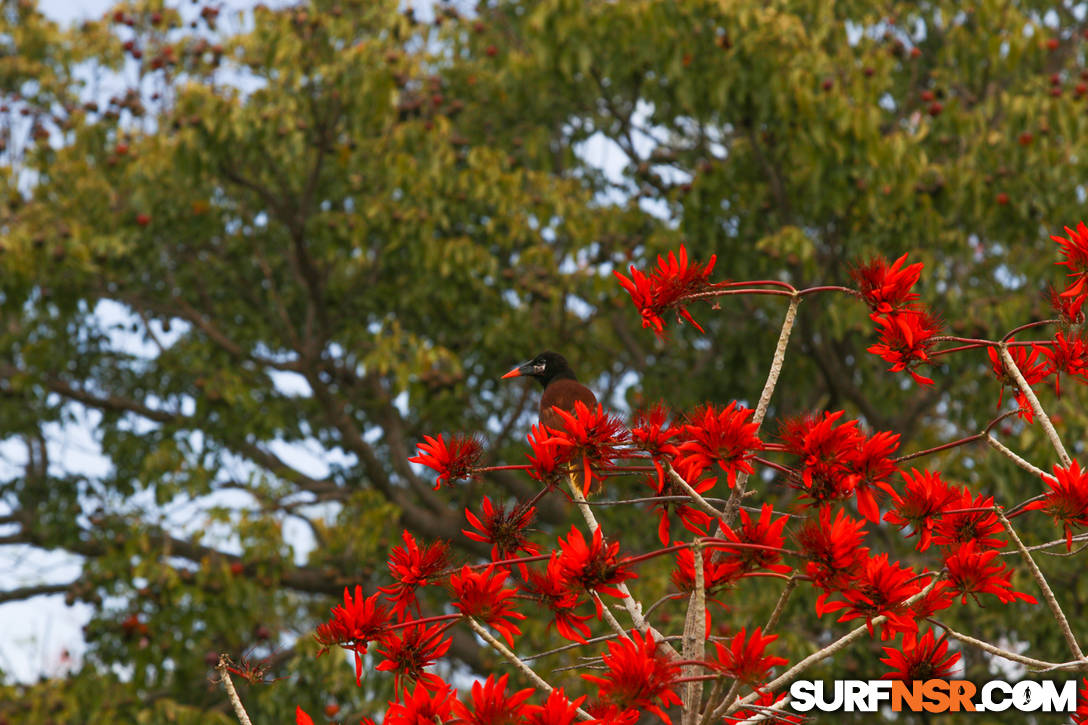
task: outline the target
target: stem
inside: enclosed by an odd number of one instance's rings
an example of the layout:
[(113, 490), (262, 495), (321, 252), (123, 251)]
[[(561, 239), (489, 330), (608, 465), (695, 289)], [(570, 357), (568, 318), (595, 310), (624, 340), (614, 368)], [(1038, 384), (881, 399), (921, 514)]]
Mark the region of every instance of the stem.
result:
[(995, 507), (995, 512), (1010, 535), (1026, 562), (1032, 575), (1039, 587), (1058, 624), (1067, 643), (1077, 660), (1084, 660), (1084, 655), (1056, 598), (1035, 561), (1017, 534), (1001, 507)]
[[(653, 635), (655, 640), (661, 642), (661, 646), (669, 658), (675, 661), (680, 656), (672, 646), (667, 644), (663, 635), (650, 625), (643, 616), (641, 603), (634, 599), (624, 581), (615, 587), (624, 595), (623, 603), (629, 614), (636, 629), (643, 633), (649, 632)], [(587, 503), (581, 489), (575, 481), (574, 474), (569, 474), (566, 480), (572, 496), (591, 533), (595, 533), (600, 527), (591, 508)]]
[(778, 600), (772, 613), (763, 629), (763, 634), (766, 635), (777, 623), (785, 607), (786, 603), (792, 592), (796, 587), (799, 580), (796, 574), (790, 577)]
[[(512, 664), (540, 689), (550, 694), (555, 688), (546, 681), (514, 653), (495, 637), (473, 617), (465, 617), (466, 621), (476, 634), (486, 641), (489, 645), (501, 654), (506, 660)], [(593, 717), (579, 707), (576, 711), (581, 720), (589, 720)]]
[[(706, 624), (706, 610), (705, 581), (703, 567), (703, 548), (701, 539), (697, 538), (692, 543), (694, 562), (694, 586), (689, 602), (683, 636), (682, 653), (685, 660), (701, 662), (705, 656)], [(682, 708), (682, 725), (697, 725), (703, 693), (702, 681), (693, 680), (686, 681), (684, 702)], [(682, 677), (694, 678), (698, 675), (695, 667), (688, 665), (682, 672)]]
[(715, 518), (720, 518), (725, 515), (720, 511), (716, 509), (708, 502), (684, 479), (675, 471), (669, 462), (664, 462), (665, 469), (670, 479), (684, 490), (695, 504), (698, 509)]
[(243, 705), (233, 684), (228, 668), (231, 661), (226, 654), (220, 654), (216, 669), (219, 673), (229, 700), (241, 725), (253, 725)]
[[(775, 388), (782, 369), (786, 350), (801, 299), (800, 294), (791, 297), (783, 322), (766, 381), (757, 404), (752, 420), (756, 425), (758, 431), (766, 415), (770, 400)], [(725, 526), (731, 526), (736, 518), (741, 499), (743, 498), (748, 478), (747, 473), (741, 472), (737, 476), (736, 483), (727, 503), (721, 520)]]
[(945, 630), (951, 637), (971, 646), (998, 657), (1021, 664), (1035, 669), (1050, 668), (1054, 667), (1053, 663), (1042, 661), (999, 648), (982, 640), (977, 639), (952, 629), (941, 621), (931, 618), (926, 619)]
[(1043, 471), (1021, 457), (988, 433), (983, 439), (993, 448), (1023, 469), (1041, 477), (1045, 475)]
[(997, 347), (1006, 369), (1013, 377), (1031, 405), (1034, 412), (1039, 418), (1041, 424), (1047, 436), (1057, 452), (1063, 466), (1067, 467), (1071, 464), (1071, 460), (1051, 421), (1043, 409), (1038, 399), (1016, 364), (1008, 350), (1008, 343), (1003, 342)]
[[(886, 615), (880, 615), (851, 631), (838, 640), (802, 659), (781, 675), (763, 686), (763, 690), (777, 691), (786, 685), (811, 666), (843, 649), (856, 640), (868, 634), (870, 626), (874, 628), (887, 620)], [(903, 608), (909, 607), (926, 596), (940, 580), (940, 576), (934, 576), (926, 587), (906, 600), (899, 606)], [(753, 692), (731, 706), (726, 714), (737, 710), (756, 701), (760, 696), (760, 692)], [(715, 712), (715, 720), (720, 716)]]

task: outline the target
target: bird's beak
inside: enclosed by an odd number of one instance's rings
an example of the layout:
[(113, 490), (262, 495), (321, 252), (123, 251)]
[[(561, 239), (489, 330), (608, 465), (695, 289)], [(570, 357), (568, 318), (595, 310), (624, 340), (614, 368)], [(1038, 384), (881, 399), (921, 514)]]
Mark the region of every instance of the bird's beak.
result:
[(540, 364), (534, 365), (532, 361), (528, 361), (519, 365), (500, 377), (504, 379), (525, 376), (532, 376), (543, 372), (545, 366)]

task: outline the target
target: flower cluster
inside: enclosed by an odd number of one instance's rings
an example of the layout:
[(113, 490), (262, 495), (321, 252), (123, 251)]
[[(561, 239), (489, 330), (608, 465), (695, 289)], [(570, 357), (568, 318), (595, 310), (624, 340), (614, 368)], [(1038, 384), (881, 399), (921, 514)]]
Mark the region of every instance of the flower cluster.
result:
[(850, 273), (858, 284), (859, 292), (871, 309), (870, 317), (877, 326), (880, 342), (867, 349), (892, 365), (890, 372), (906, 371), (920, 384), (931, 385), (933, 381), (917, 372), (916, 367), (930, 362), (930, 352), (942, 327), (941, 321), (918, 304), (919, 295), (912, 291), (924, 268), (923, 262), (904, 266), (907, 258), (905, 254), (890, 265), (884, 257), (877, 257), (852, 269)]
[(1067, 303), (1063, 310), (1063, 317), (1073, 323), (1082, 321), (1082, 308), (1088, 297), (1088, 226), (1082, 220), (1075, 230), (1065, 226), (1068, 238), (1056, 236), (1050, 237), (1061, 246), (1061, 252), (1065, 260), (1056, 264), (1067, 267), (1069, 271), (1067, 276), (1072, 279), (1065, 289), (1057, 296)]
[(664, 320), (661, 315), (670, 309), (676, 308), (678, 321), (686, 320), (703, 333), (703, 330), (686, 309), (685, 300), (712, 287), (709, 278), (716, 260), (716, 255), (712, 255), (704, 267), (689, 261), (686, 249), (682, 244), (678, 254), (670, 251), (667, 258), (658, 256), (658, 267), (648, 276), (633, 266), (629, 267), (630, 279), (618, 271), (614, 272), (615, 277), (632, 298), (642, 317), (642, 326), (652, 328), (658, 336), (664, 336)]
[(795, 485), (804, 497), (817, 506), (854, 497), (859, 512), (873, 523), (879, 521), (879, 496), (894, 492), (888, 480), (899, 470), (892, 456), (898, 447), (899, 435), (881, 431), (869, 437), (859, 430), (857, 421), (839, 422), (845, 412), (839, 411), (816, 416), (805, 415), (781, 422), (779, 433), (785, 451), (799, 458), (799, 475)]
[(419, 455), (407, 459), (411, 462), (424, 465), (439, 473), (434, 487), (437, 491), (445, 481), (447, 485), (454, 480), (463, 480), (471, 478), (482, 452), (481, 442), (473, 436), (452, 435), (448, 444), (443, 435), (437, 437), (425, 436), (425, 442), (418, 445)]

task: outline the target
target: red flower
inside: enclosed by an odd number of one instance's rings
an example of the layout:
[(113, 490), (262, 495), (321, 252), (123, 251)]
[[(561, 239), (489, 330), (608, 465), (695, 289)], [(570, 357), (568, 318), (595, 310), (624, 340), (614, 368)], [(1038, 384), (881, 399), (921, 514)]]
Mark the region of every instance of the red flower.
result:
[[(540, 550), (537, 545), (527, 540), (522, 532), (533, 522), (536, 507), (528, 507), (520, 503), (513, 506), (509, 511), (503, 506), (495, 507), (485, 495), (482, 506), (482, 517), (478, 517), (467, 508), (465, 512), (466, 518), (474, 530), (463, 529), (462, 533), (469, 539), (492, 545), (491, 554), (493, 562), (516, 557), (520, 551), (529, 556), (537, 555)], [(523, 578), (527, 577), (527, 570), (524, 563), (518, 563)]]
[(673, 690), (674, 682), (679, 677), (680, 667), (658, 652), (657, 644), (651, 634), (644, 635), (633, 629), (629, 639), (613, 640), (607, 643), (608, 653), (602, 655), (602, 660), (607, 669), (604, 676), (582, 675), (583, 679), (598, 685), (600, 698), (603, 702), (622, 708), (636, 708), (653, 712), (662, 720), (671, 725), (671, 721), (662, 708), (682, 704), (678, 694)]
[(1070, 271), (1069, 275), (1073, 280), (1062, 294), (1063, 297), (1071, 297), (1083, 300), (1088, 294), (1086, 287), (1088, 280), (1088, 226), (1082, 221), (1075, 230), (1065, 226), (1065, 232), (1069, 235), (1068, 239), (1056, 236), (1051, 236), (1052, 240), (1058, 242), (1065, 260), (1056, 264), (1066, 266)]
[(431, 725), (437, 722), (445, 722), (450, 716), (455, 693), (450, 686), (440, 680), (441, 685), (429, 688), (422, 683), (417, 684), (411, 696), (404, 692), (401, 700), (390, 702), (389, 706), (381, 725)]
[(472, 702), (471, 707), (459, 701), (453, 701), (453, 711), (459, 722), (465, 725), (503, 725), (520, 722), (530, 710), (531, 706), (524, 703), (534, 692), (530, 687), (508, 695), (506, 691), (508, 675), (503, 675), (496, 680), (494, 675), (489, 675), (485, 683), (474, 682), (471, 691)]
[(994, 595), (1004, 604), (1011, 603), (1018, 599), (1034, 604), (1038, 601), (1032, 596), (1012, 590), (1010, 580), (1012, 571), (1002, 563), (990, 564), (998, 555), (997, 551), (979, 551), (976, 541), (970, 540), (955, 549), (944, 561), (947, 569), (950, 595), (961, 595), (961, 604), (965, 604), (968, 594), (978, 603), (976, 594), (989, 593)]
[(527, 589), (541, 603), (552, 611), (557, 631), (566, 639), (584, 644), (592, 631), (585, 622), (593, 618), (589, 615), (580, 615), (575, 612), (582, 602), (582, 596), (568, 587), (562, 573), (557, 556), (553, 557), (548, 564), (546, 576), (531, 570)]
[(554, 435), (549, 441), (563, 449), (562, 462), (569, 462), (580, 458), (584, 474), (583, 485), (583, 495), (588, 495), (592, 481), (595, 477), (603, 482), (603, 477), (592, 470), (594, 466), (600, 468), (608, 465), (623, 453), (621, 447), (628, 435), (619, 419), (603, 413), (603, 408), (599, 403), (596, 411), (591, 411), (584, 403), (577, 401), (573, 414), (556, 407), (552, 408), (563, 420), (564, 431), (552, 431)]
[(682, 456), (678, 464), (686, 469), (686, 473), (693, 478), (716, 462), (722, 471), (726, 473), (729, 486), (734, 488), (737, 470), (751, 475), (754, 471), (748, 461), (754, 456), (753, 451), (761, 449), (765, 446), (756, 435), (758, 424), (749, 421), (754, 412), (750, 409), (737, 405), (735, 400), (719, 412), (710, 404), (696, 409), (691, 416), (691, 423), (684, 426), (685, 441), (678, 446)]
[(847, 465), (854, 479), (854, 493), (858, 510), (865, 518), (874, 523), (879, 523), (880, 513), (876, 495), (877, 491), (895, 493), (888, 479), (899, 471), (898, 465), (890, 455), (898, 449), (900, 434), (888, 432), (879, 432), (870, 437), (864, 438), (857, 448), (848, 456)]
[(919, 298), (918, 294), (910, 291), (917, 282), (924, 267), (924, 263), (916, 263), (903, 267), (908, 255), (904, 254), (889, 266), (887, 260), (882, 257), (875, 257), (865, 264), (859, 265), (850, 270), (851, 275), (859, 285), (859, 291), (874, 312), (885, 314), (908, 307)]
[(899, 632), (916, 633), (917, 624), (910, 609), (904, 606), (904, 602), (922, 589), (923, 585), (912, 570), (897, 563), (889, 563), (887, 553), (868, 558), (857, 577), (839, 592), (845, 599), (829, 601), (826, 593), (818, 598), (816, 606), (817, 615), (822, 617), (823, 613), (846, 610), (838, 620), (842, 622), (858, 618), (864, 618), (873, 636), (872, 619), (883, 614), (887, 619), (881, 626), (881, 638), (887, 640)]
[(777, 639), (778, 635), (763, 636), (761, 628), (757, 626), (748, 637), (745, 628), (741, 628), (733, 637), (728, 646), (722, 643), (715, 643), (716, 659), (706, 662), (710, 668), (730, 678), (741, 681), (757, 689), (757, 684), (765, 678), (771, 668), (789, 662), (785, 658), (774, 656), (765, 656), (766, 646)]
[(852, 494), (856, 477), (849, 466), (850, 457), (856, 452), (864, 437), (856, 429), (857, 421), (850, 421), (840, 425), (836, 423), (844, 414), (843, 410), (832, 413), (824, 413), (822, 417), (804, 416), (784, 421), (780, 426), (780, 435), (786, 451), (801, 458), (801, 495), (813, 499), (815, 506), (846, 498)]
[(629, 268), (631, 279), (626, 277), (618, 271), (614, 271), (615, 277), (631, 296), (642, 317), (642, 327), (652, 327), (658, 336), (664, 336), (664, 321), (660, 315), (671, 308), (677, 308), (677, 321), (687, 320), (700, 331), (705, 332), (691, 316), (683, 304), (685, 297), (705, 291), (710, 287), (709, 276), (715, 264), (716, 256), (712, 256), (706, 266), (701, 268), (698, 263), (689, 263), (685, 247), (681, 245), (678, 255), (670, 251), (668, 260), (659, 255), (657, 269), (648, 277), (633, 266)]
[(648, 411), (639, 411), (636, 416), (634, 425), (630, 431), (633, 445), (651, 455), (653, 463), (657, 471), (659, 488), (664, 485), (664, 471), (659, 460), (663, 456), (676, 456), (678, 452), (676, 446), (668, 441), (681, 433), (681, 429), (675, 428), (667, 429), (667, 412), (663, 405), (659, 404)]
[[(995, 537), (1004, 530), (993, 509), (994, 505), (994, 497), (972, 496), (966, 487), (958, 492), (957, 498), (950, 502), (946, 510), (956, 511), (956, 513), (944, 513), (937, 519), (933, 532), (933, 543), (944, 546), (953, 546), (973, 540), (982, 548), (994, 549), (1006, 545), (1006, 540)], [(974, 511), (959, 511), (962, 509), (979, 509)]]
[(949, 679), (955, 665), (960, 659), (960, 653), (947, 654), (947, 640), (945, 634), (938, 640), (934, 642), (933, 631), (929, 629), (909, 647), (905, 642), (901, 649), (890, 647), (883, 647), (885, 655), (880, 661), (893, 670), (883, 675), (882, 679), (911, 681), (916, 680)]
[(930, 362), (929, 351), (935, 343), (933, 338), (939, 334), (943, 326), (939, 319), (922, 310), (905, 310), (873, 318), (878, 326), (881, 343), (868, 347), (867, 351), (892, 364), (890, 372), (906, 370), (918, 384), (930, 385), (934, 382), (930, 379), (917, 373), (915, 369), (918, 365)]
[(409, 608), (414, 607), (418, 615), (418, 604), (415, 591), (420, 587), (435, 583), (430, 580), (448, 567), (449, 545), (440, 541), (420, 549), (415, 540), (407, 530), (402, 530), (402, 537), (405, 546), (392, 549), (388, 562), (389, 572), (398, 583), (378, 588), (393, 602), (393, 612), (398, 619), (404, 619)]
[(513, 636), (522, 634), (520, 630), (511, 620), (526, 619), (525, 615), (513, 610), (511, 599), (518, 591), (517, 587), (502, 588), (509, 575), (507, 570), (489, 565), (485, 570), (477, 572), (466, 566), (462, 568), (460, 575), (455, 574), (450, 577), (450, 584), (456, 600), (452, 605), (465, 616), (479, 619), (501, 633), (509, 646), (513, 647)]
[(1078, 692), (1077, 700), (1078, 704), (1076, 712), (1071, 714), (1071, 721), (1077, 725), (1085, 725), (1088, 721), (1088, 678), (1082, 678), (1082, 685)]
[(636, 725), (640, 720), (641, 712), (636, 708), (623, 708), (619, 706), (598, 702), (587, 707), (587, 712), (594, 717), (590, 721), (585, 721), (586, 725)]
[(424, 668), (434, 664), (436, 660), (448, 652), (452, 639), (443, 635), (448, 628), (449, 624), (437, 623), (429, 626), (421, 625), (410, 625), (388, 632), (381, 638), (378, 653), (384, 657), (383, 661), (376, 666), (375, 670), (394, 672), (394, 686), (397, 693), (406, 692), (407, 683), (402, 684), (404, 680), (417, 684), (417, 694), (420, 685), (438, 695), (445, 686), (444, 681), (436, 675), (424, 672)]
[(356, 585), (354, 599), (345, 586), (344, 603), (331, 609), (333, 616), (328, 622), (318, 625), (315, 637), (322, 646), (320, 654), (325, 653), (330, 645), (340, 644), (354, 653), (357, 686), (361, 685), (362, 667), (362, 653), (366, 653), (368, 643), (383, 633), (390, 621), (390, 614), (384, 607), (378, 604), (379, 593), (364, 599), (361, 586)]
[(1047, 375), (1054, 374), (1056, 394), (1060, 395), (1060, 374), (1066, 373), (1078, 378), (1082, 382), (1088, 382), (1088, 341), (1078, 337), (1068, 340), (1062, 332), (1058, 332), (1052, 346), (1041, 348), (1047, 359)]
[(452, 435), (448, 445), (441, 434), (437, 437), (424, 436), (426, 442), (418, 445), (419, 455), (408, 459), (410, 462), (422, 464), (435, 470), (439, 473), (434, 489), (438, 490), (444, 481), (448, 484), (453, 480), (463, 480), (471, 478), (482, 451), (481, 443), (474, 437), (459, 435)]
[[(1008, 347), (1009, 352), (1015, 364), (1029, 385), (1033, 385), (1047, 377), (1047, 363), (1039, 359), (1041, 349), (1033, 345), (1029, 347), (1021, 346)], [(1001, 383), (1002, 387), (998, 403), (999, 409), (1002, 402), (1005, 387), (1010, 386), (1016, 392), (1016, 396), (1020, 409), (1020, 417), (1030, 422), (1033, 420), (1033, 412), (1029, 402), (1011, 373), (1007, 370), (998, 350), (994, 347), (989, 347), (987, 352), (991, 361), (993, 373)], [(1009, 342), (1013, 342), (1016, 338), (1009, 338)]]
[(577, 718), (577, 711), (581, 704), (585, 701), (586, 697), (582, 696), (573, 701), (569, 700), (565, 695), (563, 688), (557, 688), (552, 690), (543, 706), (530, 705), (527, 709), (527, 716), (526, 725), (574, 725)]
[[(565, 583), (577, 583), (583, 589), (606, 594), (622, 599), (627, 596), (615, 587), (628, 579), (638, 578), (621, 561), (616, 561), (620, 543), (613, 542), (606, 545), (603, 541), (600, 527), (594, 531), (591, 543), (587, 543), (584, 537), (577, 527), (573, 526), (566, 540), (559, 538), (560, 551), (552, 557), (557, 562), (555, 572), (560, 573)], [(549, 575), (553, 572), (551, 562), (549, 562)]]
[(1040, 510), (1052, 517), (1056, 523), (1061, 523), (1064, 527), (1067, 544), (1067, 551), (1071, 551), (1073, 526), (1088, 527), (1088, 469), (1081, 470), (1078, 462), (1073, 460), (1068, 468), (1063, 468), (1057, 464), (1053, 465), (1054, 476), (1044, 475), (1043, 480), (1049, 488), (1043, 500), (1033, 502), (1025, 506), (1025, 510)]
[(532, 453), (526, 455), (530, 461), (529, 475), (547, 485), (554, 484), (559, 475), (561, 466), (566, 462), (561, 459), (561, 452), (563, 447), (554, 442), (554, 438), (548, 428), (542, 425), (533, 425), (527, 437)]
[(797, 533), (796, 538), (799, 546), (809, 560), (806, 564), (806, 572), (816, 586), (827, 589), (837, 589), (846, 584), (855, 574), (867, 557), (868, 547), (860, 546), (866, 535), (863, 521), (850, 518), (840, 508), (834, 522), (830, 520), (830, 507), (822, 507), (817, 517), (809, 519)]
[(1051, 306), (1061, 319), (1062, 323), (1067, 326), (1079, 325), (1085, 321), (1082, 311), (1085, 301), (1088, 300), (1088, 295), (1066, 296), (1050, 286), (1048, 290), (1049, 300)]
[(959, 490), (942, 480), (939, 472), (921, 471), (912, 468), (911, 473), (900, 472), (905, 482), (905, 489), (902, 495), (892, 490), (893, 501), (893, 509), (885, 514), (884, 520), (901, 528), (911, 527), (911, 537), (919, 533), (918, 551), (924, 551), (930, 546), (933, 530), (940, 512), (952, 508), (959, 497)]
[[(658, 537), (662, 544), (667, 546), (670, 540), (670, 520), (672, 514), (676, 514), (685, 528), (698, 536), (708, 536), (708, 525), (714, 520), (711, 516), (682, 502), (667, 500), (652, 504), (652, 508), (658, 511)], [(669, 477), (656, 479), (651, 476), (647, 476), (642, 480), (655, 491), (655, 497), (665, 498), (688, 495), (685, 491)], [(715, 485), (716, 478), (704, 478), (689, 484), (699, 494), (705, 493)]]
[[(739, 532), (734, 532), (731, 528), (723, 526), (721, 532), (722, 537), (734, 542), (748, 544), (755, 544), (781, 550), (784, 544), (783, 530), (788, 519), (785, 515), (773, 520), (773, 507), (766, 503), (762, 507), (759, 519), (753, 521), (747, 510), (741, 508), (739, 512), (741, 523)], [(735, 548), (724, 547), (717, 553), (721, 561), (735, 563), (742, 572), (746, 573), (759, 570), (767, 570), (780, 573), (789, 573), (792, 569), (787, 565), (778, 563), (781, 559), (781, 553), (769, 549)]]
[(296, 706), (296, 725), (314, 725), (312, 718), (302, 710), (300, 706)]

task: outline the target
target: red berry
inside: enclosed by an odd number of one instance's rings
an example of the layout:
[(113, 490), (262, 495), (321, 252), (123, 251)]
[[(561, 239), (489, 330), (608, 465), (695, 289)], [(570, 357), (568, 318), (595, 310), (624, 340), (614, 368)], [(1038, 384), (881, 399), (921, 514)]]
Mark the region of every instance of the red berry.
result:
[(863, 74), (867, 77), (872, 77), (875, 73), (875, 69), (871, 67), (865, 67), (863, 70)]
[(1029, 132), (1022, 132), (1018, 137), (1018, 143), (1022, 146), (1028, 146), (1032, 144), (1033, 140), (1033, 135)]
[(340, 709), (339, 705), (334, 703), (330, 703), (325, 706), (324, 710), (326, 717), (330, 719), (336, 716)]
[(998, 204), (1003, 206), (1009, 204), (1009, 198), (1008, 194), (1004, 192), (1001, 192), (996, 195), (996, 200)]
[(1050, 84), (1054, 86), (1060, 85), (1061, 81), (1060, 75), (1058, 73), (1054, 73), (1049, 76)]
[(118, 10), (113, 13), (113, 21), (116, 23), (123, 23), (125, 20), (125, 16), (124, 11)]
[(122, 143), (118, 143), (115, 147), (115, 153), (120, 156), (126, 155), (129, 149), (128, 144)]
[(139, 213), (136, 217), (136, 221), (138, 225), (142, 226), (146, 226), (151, 222), (151, 218), (148, 214), (144, 213)]
[(244, 571), (244, 565), (240, 562), (235, 561), (230, 564), (230, 571), (232, 575), (237, 576), (241, 575)]
[(1062, 94), (1062, 90), (1059, 86), (1055, 86), (1050, 89), (1050, 95), (1053, 97), (1060, 97)]
[(485, 50), (486, 55), (490, 57), (494, 57), (497, 55), (498, 51), (497, 47), (494, 45), (488, 45)]
[(924, 90), (920, 96), (922, 101), (928, 103), (935, 101), (935, 94), (929, 90)]
[(942, 113), (943, 109), (943, 105), (939, 102), (933, 102), (928, 108), (928, 112), (931, 116), (935, 117)]
[(122, 45), (123, 50), (130, 52), (134, 49), (136, 43), (132, 40), (127, 40)]
[(1060, 43), (1057, 38), (1049, 38), (1046, 42), (1046, 46), (1048, 50), (1053, 51), (1059, 47)]
[(831, 90), (833, 86), (833, 81), (830, 79), (825, 79), (821, 84), (822, 90), (826, 92)]
[(1088, 84), (1081, 82), (1075, 86), (1075, 90), (1078, 96), (1082, 96), (1088, 93)]
[(157, 26), (162, 22), (163, 18), (162, 13), (158, 12), (153, 12), (150, 17), (150, 21), (152, 25)]
[(919, 57), (923, 52), (917, 47), (912, 47), (909, 55), (913, 58)]
[(476, 22), (473, 27), (476, 33), (481, 33), (485, 32), (486, 28), (485, 24), (481, 22)]

